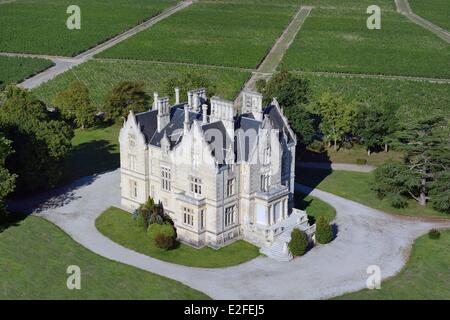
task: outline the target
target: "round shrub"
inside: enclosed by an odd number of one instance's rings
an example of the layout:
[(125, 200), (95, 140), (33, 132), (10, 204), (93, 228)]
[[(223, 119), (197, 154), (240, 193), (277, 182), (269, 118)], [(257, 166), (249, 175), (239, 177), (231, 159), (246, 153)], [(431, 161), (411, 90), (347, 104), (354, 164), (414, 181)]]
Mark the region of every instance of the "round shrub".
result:
[(306, 251), (308, 244), (308, 242), (307, 235), (303, 232), (298, 229), (293, 229), (291, 235), (291, 239), (288, 245), (288, 247), (291, 253), (294, 257), (303, 255)]
[(159, 248), (167, 250), (172, 249), (175, 245), (175, 240), (173, 237), (167, 236), (161, 233), (160, 233), (155, 236), (154, 240), (156, 244)]
[(145, 229), (147, 226), (147, 222), (145, 218), (142, 214), (138, 214), (135, 220), (135, 224), (140, 228), (141, 228)]
[(439, 239), (441, 234), (439, 233), (441, 232), (436, 229), (433, 229), (429, 231), (428, 235), (430, 239)]
[(319, 217), (316, 222), (316, 234), (315, 232), (316, 237), (316, 241), (321, 244), (325, 244), (330, 242), (333, 238), (333, 232), (332, 227), (324, 216), (319, 216)]

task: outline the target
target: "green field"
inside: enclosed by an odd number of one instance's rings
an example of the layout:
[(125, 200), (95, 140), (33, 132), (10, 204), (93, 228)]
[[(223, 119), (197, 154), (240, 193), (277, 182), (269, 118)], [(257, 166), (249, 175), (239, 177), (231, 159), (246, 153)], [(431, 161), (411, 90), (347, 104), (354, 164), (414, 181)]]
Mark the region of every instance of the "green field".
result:
[(448, 0), (409, 0), (410, 7), (414, 13), (424, 18), (446, 30), (450, 30), (450, 4)]
[[(0, 299), (119, 299), (207, 299), (207, 296), (180, 283), (130, 266), (108, 260), (93, 253), (77, 244), (67, 235), (54, 225), (40, 218), (31, 216), (20, 222), (14, 224), (0, 234)], [(81, 290), (67, 290), (66, 281), (69, 276), (66, 271), (69, 265), (78, 265), (81, 270)]]
[[(73, 56), (82, 51), (102, 42), (150, 17), (154, 16), (166, 8), (176, 3), (176, 0), (110, 0), (106, 1), (100, 0), (79, 0), (75, 1), (67, 0), (16, 0), (18, 1), (0, 5), (0, 51)], [(81, 30), (69, 30), (66, 26), (66, 21), (69, 16), (66, 12), (68, 5), (77, 4), (81, 10)]]
[(324, 191), (358, 202), (365, 205), (388, 213), (420, 217), (439, 218), (445, 218), (450, 219), (450, 215), (433, 210), (430, 206), (423, 207), (413, 200), (408, 201), (408, 207), (399, 209), (392, 207), (387, 199), (380, 200), (371, 188), (373, 181), (373, 173), (364, 173), (345, 171), (336, 171), (300, 168), (296, 174), (296, 182), (317, 188)]
[(228, 3), (199, 3), (179, 12), (159, 23), (150, 29), (144, 31), (100, 54), (101, 57), (178, 62), (239, 67), (246, 68), (256, 68), (271, 48), (298, 9), (294, 6), (267, 5), (261, 6), (256, 6), (252, 4)]
[(311, 89), (313, 96), (313, 100), (317, 100), (323, 92), (327, 91), (336, 94), (341, 95), (347, 100), (355, 100), (376, 106), (391, 103), (400, 106), (398, 116), (402, 119), (410, 117), (419, 118), (432, 113), (439, 114), (450, 119), (450, 84), (433, 83), (422, 81), (417, 81), (395, 80), (372, 78), (322, 76), (309, 74), (305, 76), (310, 80)]
[(165, 261), (193, 267), (214, 268), (220, 268), (232, 266), (248, 261), (259, 256), (259, 248), (243, 240), (239, 240), (230, 244), (223, 248), (217, 250), (207, 247), (197, 249), (188, 245), (180, 244), (177, 248), (170, 250), (164, 250), (157, 247), (147, 235), (145, 230), (136, 226), (132, 218), (131, 214), (120, 209), (112, 207), (103, 213), (96, 221), (96, 226), (99, 231), (113, 241), (125, 247), (152, 257)]
[(41, 59), (28, 58), (16, 57), (12, 57), (0, 56), (0, 87), (7, 84), (20, 82), (29, 77), (46, 69), (53, 65), (52, 61)]
[[(88, 86), (93, 101), (99, 106), (104, 102), (105, 95), (118, 83), (125, 80), (145, 82), (145, 89), (150, 95), (154, 91), (162, 90), (161, 86), (164, 78), (175, 77), (184, 73), (200, 74), (204, 77), (208, 78), (217, 90), (216, 94), (226, 99), (234, 99), (247, 79), (250, 77), (250, 73), (218, 68), (196, 67), (173, 64), (165, 64), (142, 61), (97, 60), (96, 60), (92, 60), (70, 70), (51, 81), (42, 85), (33, 91), (37, 97), (50, 104), (53, 98), (58, 92), (67, 88), (71, 82), (78, 79), (84, 82)], [(187, 97), (182, 97), (182, 99), (187, 99)]]
[(340, 296), (336, 299), (349, 300), (357, 299), (368, 300), (450, 300), (450, 231), (442, 231), (440, 240), (435, 240), (429, 239), (427, 234), (415, 241), (409, 260), (401, 272), (392, 278), (383, 281), (379, 290), (365, 290)]
[(374, 2), (369, 0), (358, 1), (354, 0), (340, 3), (335, 1), (308, 1), (320, 5), (313, 9), (295, 40), (283, 59), (282, 68), (293, 70), (333, 72), (359, 73), (450, 78), (450, 45), (427, 30), (413, 23), (403, 16), (395, 11), (394, 1), (377, 1), (382, 10), (381, 23), (381, 30), (368, 30), (366, 24), (367, 17), (366, 8)]

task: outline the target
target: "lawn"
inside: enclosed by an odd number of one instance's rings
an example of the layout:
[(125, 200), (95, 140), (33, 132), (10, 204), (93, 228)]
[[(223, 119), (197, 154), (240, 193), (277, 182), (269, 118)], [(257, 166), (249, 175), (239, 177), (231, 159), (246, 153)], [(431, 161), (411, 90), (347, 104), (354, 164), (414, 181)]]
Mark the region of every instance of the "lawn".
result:
[(359, 145), (355, 145), (350, 149), (341, 148), (335, 151), (333, 147), (327, 148), (322, 152), (317, 152), (309, 150), (302, 150), (299, 154), (299, 160), (306, 162), (345, 163), (356, 164), (358, 159), (366, 160), (368, 165), (378, 166), (382, 164), (386, 161), (392, 159), (396, 160), (401, 159), (402, 156), (401, 153), (393, 151), (385, 152), (382, 151), (374, 153), (372, 153), (369, 157), (365, 148)]
[(413, 216), (417, 217), (438, 218), (445, 218), (450, 219), (450, 215), (433, 210), (431, 207), (421, 207), (417, 202), (412, 200), (408, 201), (408, 207), (399, 209), (392, 207), (387, 199), (380, 200), (371, 188), (373, 184), (373, 173), (364, 173), (345, 171), (336, 171), (300, 168), (296, 174), (296, 182), (311, 186), (363, 204), (373, 208), (394, 214)]
[(393, 80), (370, 78), (357, 78), (312, 75), (308, 74), (304, 76), (310, 81), (311, 90), (313, 95), (312, 100), (316, 100), (322, 93), (327, 91), (335, 94), (342, 95), (347, 101), (354, 100), (376, 106), (377, 105), (393, 104), (399, 107), (398, 115), (400, 119), (415, 118), (419, 118), (432, 113), (441, 115), (450, 119), (450, 84), (434, 83), (419, 81)]
[(239, 240), (230, 244), (223, 248), (217, 250), (207, 247), (197, 249), (187, 245), (181, 244), (175, 249), (167, 251), (159, 248), (152, 242), (143, 229), (137, 227), (134, 223), (131, 214), (120, 209), (112, 207), (103, 213), (96, 221), (96, 226), (99, 231), (113, 241), (123, 246), (141, 253), (164, 261), (193, 267), (214, 268), (220, 268), (232, 266), (243, 263), (259, 256), (259, 248), (243, 240)]
[(409, 0), (410, 7), (414, 13), (424, 18), (446, 30), (450, 30), (450, 3), (446, 0)]
[(312, 217), (314, 221), (320, 216), (324, 216), (331, 222), (336, 216), (336, 211), (332, 206), (325, 202), (315, 197), (298, 192), (295, 192), (294, 195), (295, 208), (306, 211), (306, 212), (311, 219)]
[(442, 231), (440, 240), (431, 240), (427, 234), (417, 239), (412, 249), (411, 255), (409, 260), (401, 272), (395, 276), (382, 282), (380, 290), (370, 290), (366, 289), (358, 292), (346, 294), (336, 298), (343, 300), (352, 300), (354, 299), (371, 300), (450, 300), (450, 231)]
[[(133, 81), (143, 81), (147, 92), (152, 95), (153, 91), (160, 91), (164, 79), (180, 76), (187, 73), (196, 74), (200, 75), (210, 80), (211, 84), (216, 88), (216, 94), (226, 99), (232, 100), (239, 92), (241, 88), (250, 76), (250, 73), (231, 70), (227, 70), (220, 68), (195, 67), (172, 64), (153, 63), (144, 61), (92, 60), (70, 70), (50, 81), (42, 85), (33, 91), (37, 97), (48, 103), (52, 102), (53, 98), (59, 91), (64, 90), (69, 86), (71, 82), (78, 79), (84, 82), (90, 90), (91, 98), (100, 108), (106, 96), (113, 86), (122, 81), (128, 80)], [(181, 99), (187, 100), (187, 97), (181, 97)]]
[(61, 183), (70, 182), (78, 178), (118, 168), (120, 164), (118, 137), (121, 125), (118, 124), (107, 127), (101, 127), (89, 129), (76, 129), (74, 137), (72, 141), (72, 149), (64, 163), (64, 175)]
[(367, 0), (359, 1), (353, 0), (340, 3), (334, 1), (328, 2), (308, 1), (321, 4), (313, 9), (286, 55), (280, 67), (290, 70), (357, 73), (415, 76), (446, 78), (450, 78), (450, 45), (429, 31), (415, 24), (402, 15), (396, 12), (394, 2), (389, 0), (377, 1), (382, 10), (381, 23), (381, 30), (368, 30), (366, 24), (367, 17), (366, 8), (374, 2)]
[(266, 55), (292, 19), (298, 8), (294, 6), (266, 5), (255, 5), (251, 3), (197, 3), (186, 9), (175, 14), (154, 26), (99, 54), (100, 57), (177, 62), (250, 68), (256, 68)]
[(0, 87), (7, 84), (12, 83), (17, 83), (22, 81), (27, 78), (32, 76), (48, 68), (53, 65), (52, 61), (43, 59), (30, 58), (14, 57), (0, 56)]
[[(79, 0), (75, 2), (70, 0), (19, 0), (17, 1), (1, 5), (0, 16), (0, 51), (73, 56), (110, 38), (157, 14), (169, 6), (173, 5), (178, 1), (172, 0), (110, 0), (106, 1), (100, 0)], [(81, 30), (69, 30), (66, 26), (66, 21), (70, 15), (66, 13), (67, 7), (73, 4), (79, 5), (81, 12)]]
[[(54, 225), (38, 217), (30, 216), (24, 220), (16, 223), (0, 233), (0, 299), (119, 299), (207, 299), (207, 296), (180, 283), (130, 266), (108, 260), (95, 254), (74, 242), (71, 238)], [(67, 266), (76, 265), (81, 268), (81, 290), (68, 290), (66, 284), (68, 276), (66, 272)]]

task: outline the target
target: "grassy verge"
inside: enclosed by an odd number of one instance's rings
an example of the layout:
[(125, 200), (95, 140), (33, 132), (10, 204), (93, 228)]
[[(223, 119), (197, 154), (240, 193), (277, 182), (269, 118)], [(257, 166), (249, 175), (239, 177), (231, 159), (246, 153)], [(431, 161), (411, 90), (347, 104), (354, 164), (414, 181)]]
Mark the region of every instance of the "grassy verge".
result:
[[(46, 102), (51, 104), (54, 96), (60, 91), (64, 90), (69, 86), (71, 82), (78, 79), (84, 82), (89, 89), (93, 101), (97, 104), (100, 109), (108, 92), (118, 83), (125, 80), (136, 81), (143, 81), (145, 84), (145, 89), (150, 95), (155, 91), (161, 91), (164, 79), (180, 76), (185, 73), (198, 74), (209, 79), (212, 85), (216, 87), (215, 94), (227, 99), (233, 99), (239, 92), (241, 88), (250, 76), (250, 73), (216, 68), (196, 67), (183, 65), (154, 63), (143, 61), (96, 60), (92, 60), (70, 70), (50, 81), (42, 85), (33, 91), (36, 96)], [(182, 99), (187, 100), (187, 97), (181, 97)]]
[(362, 1), (344, 1), (343, 4), (337, 3), (330, 5), (326, 2), (321, 2), (319, 7), (315, 7), (305, 22), (297, 37), (283, 59), (282, 67), (291, 70), (359, 73), (394, 75), (419, 76), (445, 78), (450, 78), (450, 45), (427, 30), (415, 24), (402, 15), (396, 12), (393, 1), (378, 1), (377, 5), (381, 7), (382, 14), (380, 30), (368, 30), (366, 23), (368, 16), (366, 9), (372, 2), (364, 0)]
[(377, 290), (362, 290), (358, 292), (346, 294), (335, 299), (348, 300), (358, 299), (367, 300), (431, 300), (450, 299), (450, 231), (442, 231), (440, 240), (432, 240), (426, 235), (416, 240), (412, 249), (411, 255), (409, 260), (401, 272), (392, 278), (388, 279), (381, 284), (381, 289)]
[(52, 66), (52, 61), (43, 59), (30, 58), (14, 57), (0, 56), (0, 87), (7, 84), (11, 83), (15, 83), (19, 82)]
[[(207, 299), (207, 296), (180, 283), (139, 269), (105, 259), (93, 253), (77, 244), (67, 235), (52, 224), (40, 218), (32, 216), (12, 225), (0, 234), (0, 299), (148, 299)], [(69, 265), (78, 265), (81, 270), (81, 290), (67, 290), (66, 281), (69, 276), (66, 271)]]
[(422, 217), (445, 218), (450, 219), (450, 215), (436, 211), (429, 206), (423, 207), (413, 200), (408, 201), (408, 207), (399, 209), (392, 207), (390, 203), (387, 199), (380, 200), (371, 188), (373, 179), (372, 173), (364, 173), (344, 171), (335, 171), (300, 168), (296, 174), (296, 181), (303, 184), (314, 187), (363, 204), (373, 208), (394, 214)]
[(181, 244), (175, 249), (166, 251), (159, 248), (151, 241), (144, 230), (136, 226), (130, 214), (120, 209), (112, 207), (103, 213), (96, 221), (96, 226), (99, 231), (113, 241), (128, 248), (152, 257), (165, 261), (193, 267), (217, 268), (233, 266), (250, 260), (259, 256), (259, 249), (251, 244), (241, 240), (235, 242), (223, 248), (216, 250), (206, 247), (201, 249), (197, 249), (187, 245)]
[(334, 208), (330, 205), (324, 202), (317, 198), (299, 192), (295, 192), (294, 196), (295, 208), (306, 211), (309, 217), (316, 219), (320, 216), (324, 216), (329, 220), (327, 221), (332, 221), (336, 216), (336, 212)]
[(290, 21), (297, 9), (293, 6), (266, 5), (262, 6), (249, 3), (197, 3), (186, 9), (177, 13), (147, 30), (99, 54), (100, 57), (124, 58), (142, 60), (153, 60), (171, 62), (180, 62), (249, 68), (256, 68), (268, 52)]
[(414, 13), (426, 19), (444, 29), (450, 30), (450, 6), (448, 0), (409, 0), (410, 7)]
[(72, 141), (72, 149), (64, 163), (64, 171), (63, 182), (67, 182), (72, 181), (78, 178), (118, 168), (120, 164), (118, 137), (121, 126), (117, 124), (109, 127), (103, 127), (88, 129), (76, 129), (74, 137)]

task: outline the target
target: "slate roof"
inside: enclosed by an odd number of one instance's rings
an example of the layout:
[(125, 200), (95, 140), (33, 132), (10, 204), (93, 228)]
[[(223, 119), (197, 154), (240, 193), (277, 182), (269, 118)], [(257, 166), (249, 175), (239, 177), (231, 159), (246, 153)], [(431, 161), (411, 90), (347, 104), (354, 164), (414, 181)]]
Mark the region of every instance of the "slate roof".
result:
[[(218, 146), (223, 146), (222, 152), (218, 153), (213, 147), (213, 155), (219, 163), (223, 163), (223, 161), (226, 157), (226, 153), (230, 148), (231, 144), (234, 144), (235, 161), (248, 161), (250, 153), (256, 143), (256, 139), (247, 139), (245, 133), (249, 133), (249, 129), (254, 133), (258, 134), (262, 126), (262, 121), (256, 120), (251, 113), (239, 115), (235, 119), (235, 133), (233, 142), (226, 138), (227, 134), (223, 122), (217, 121), (200, 126), (202, 127), (207, 143), (214, 143), (216, 138), (214, 133), (219, 132), (224, 139)], [(135, 115), (137, 120), (148, 144), (160, 147), (160, 140), (167, 134), (172, 147), (181, 142), (183, 136), (184, 118), (184, 109), (185, 103), (171, 107), (170, 122), (161, 132), (157, 132), (157, 110), (152, 110)], [(271, 121), (273, 128), (285, 133), (289, 143), (294, 139), (291, 135), (283, 120), (281, 115), (275, 106), (272, 105), (267, 107), (263, 110), (263, 114), (268, 117)], [(195, 112), (189, 111), (189, 121), (191, 126), (194, 120), (202, 121), (203, 116), (201, 112)], [(213, 131), (209, 129), (219, 130)]]

